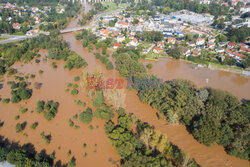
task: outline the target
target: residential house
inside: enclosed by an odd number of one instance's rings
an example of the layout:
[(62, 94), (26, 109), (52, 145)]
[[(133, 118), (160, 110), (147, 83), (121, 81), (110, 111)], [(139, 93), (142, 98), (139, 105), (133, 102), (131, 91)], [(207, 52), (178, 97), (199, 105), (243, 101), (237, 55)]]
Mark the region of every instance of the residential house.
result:
[(130, 44), (128, 45), (136, 47), (138, 44), (138, 40), (136, 38), (134, 39), (128, 43)]
[(34, 17), (35, 21), (35, 24), (39, 24), (41, 21), (39, 17), (37, 16)]
[(193, 41), (189, 41), (188, 44), (190, 47), (195, 47), (195, 42)]
[(144, 21), (142, 17), (138, 17), (139, 22), (143, 22)]
[(158, 47), (155, 47), (153, 50), (154, 53), (158, 53), (157, 54), (162, 52), (163, 50)]
[(35, 13), (39, 11), (38, 7), (32, 7), (32, 11)]
[(198, 38), (196, 42), (196, 45), (204, 45), (205, 43), (205, 39), (203, 38)]
[(172, 37), (168, 37), (168, 41), (166, 42), (173, 44), (177, 43), (176, 42), (176, 39)]
[(129, 27), (129, 23), (122, 21), (120, 21), (116, 23), (115, 26), (115, 27), (124, 29)]
[(208, 43), (214, 43), (216, 39), (215, 38), (210, 36), (208, 39)]
[(215, 43), (207, 43), (207, 48), (212, 49), (215, 47)]
[(231, 42), (230, 41), (227, 45), (228, 49), (231, 49), (235, 47), (237, 45)]
[(160, 41), (162, 42), (157, 42), (157, 47), (161, 48), (162, 50), (164, 47), (164, 42)]
[(101, 29), (100, 32), (101, 36), (106, 37), (110, 36), (109, 35), (109, 30), (107, 29)]
[(113, 46), (114, 49), (116, 49), (122, 46), (121, 45), (120, 43), (114, 43)]
[(193, 55), (196, 56), (200, 56), (201, 54), (201, 53), (194, 49), (192, 52)]
[(227, 43), (225, 42), (219, 42), (218, 45), (219, 47), (223, 47), (227, 45)]
[(117, 42), (120, 43), (124, 41), (125, 40), (125, 36), (118, 36), (116, 39)]
[(249, 50), (245, 47), (241, 47), (239, 51), (242, 52), (247, 52)]
[(19, 30), (21, 28), (21, 24), (17, 23), (13, 23), (12, 26), (14, 29)]
[(241, 59), (245, 57), (246, 56), (235, 52), (233, 52), (229, 50), (227, 50), (226, 53), (228, 55), (235, 58), (237, 60), (243, 60)]
[(247, 45), (243, 43), (239, 43), (239, 46), (242, 47), (248, 48), (248, 45)]
[(187, 57), (191, 55), (191, 50), (186, 47), (183, 47), (182, 52), (183, 50), (183, 54)]
[(219, 48), (221, 47), (217, 48), (214, 50), (218, 53), (224, 53), (225, 51), (225, 49), (223, 48)]
[(131, 35), (133, 34), (129, 35), (129, 39), (134, 39), (135, 37), (135, 35)]

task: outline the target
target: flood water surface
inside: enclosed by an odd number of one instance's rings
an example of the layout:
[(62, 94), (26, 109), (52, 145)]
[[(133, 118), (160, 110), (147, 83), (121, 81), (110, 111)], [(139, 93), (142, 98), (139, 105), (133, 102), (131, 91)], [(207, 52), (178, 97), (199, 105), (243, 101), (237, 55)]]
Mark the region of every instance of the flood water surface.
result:
[(180, 78), (189, 80), (193, 82), (198, 87), (210, 87), (219, 89), (227, 91), (231, 93), (240, 98), (250, 99), (250, 77), (240, 75), (240, 74), (228, 72), (228, 71), (215, 70), (211, 70), (207, 68), (201, 68), (196, 65), (184, 61), (168, 58), (159, 58), (159, 62), (143, 60), (141, 61), (145, 64), (151, 63), (153, 66), (149, 72), (155, 74), (159, 77), (163, 79), (164, 81), (169, 80)]
[[(73, 96), (68, 92), (64, 92), (67, 88), (67, 83), (74, 83), (73, 78), (80, 75), (83, 69), (69, 71), (64, 69), (62, 61), (56, 61), (58, 68), (54, 70), (51, 65), (52, 61), (38, 63), (32, 62), (28, 64), (16, 63), (13, 67), (18, 69), (19, 72), (36, 74), (36, 79), (29, 79), (33, 93), (32, 98), (24, 103), (14, 104), (4, 104), (0, 103), (0, 115), (1, 121), (4, 121), (4, 125), (0, 130), (5, 139), (16, 142), (22, 145), (25, 143), (31, 143), (38, 152), (45, 149), (48, 154), (55, 153), (56, 160), (55, 162), (59, 161), (63, 164), (67, 163), (73, 156), (76, 158), (76, 165), (80, 167), (83, 166), (113, 166), (107, 159), (111, 158), (116, 161), (119, 159), (115, 149), (108, 140), (104, 130), (104, 121), (97, 119), (93, 119), (92, 123), (94, 130), (89, 129), (88, 126), (78, 120), (72, 118), (75, 114), (79, 114), (79, 110), (82, 111), (87, 108), (78, 107), (74, 101), (80, 99), (88, 104), (86, 105), (94, 108), (84, 92), (79, 88), (80, 92), (77, 96)], [(249, 162), (241, 159), (230, 156), (224, 151), (222, 146), (215, 145), (211, 147), (204, 146), (195, 140), (182, 125), (170, 126), (163, 120), (159, 121), (156, 116), (157, 111), (146, 104), (141, 103), (136, 91), (124, 90), (126, 98), (124, 104), (127, 113), (134, 113), (138, 119), (147, 122), (161, 132), (167, 135), (172, 143), (176, 145), (186, 153), (189, 157), (193, 158), (202, 166), (208, 167), (213, 166), (232, 166), (239, 167), (249, 166)], [(158, 62), (150, 62), (154, 66), (149, 72), (155, 74), (164, 80), (179, 78), (187, 79), (192, 81), (199, 87), (209, 86), (229, 91), (240, 98), (250, 98), (250, 85), (248, 77), (243, 77), (237, 74), (200, 68), (196, 69), (196, 66), (188, 63), (172, 59), (164, 58), (160, 58)], [(76, 40), (73, 33), (63, 34), (64, 39), (69, 43), (71, 49), (75, 51), (86, 60), (88, 64), (87, 71), (92, 72), (99, 68), (105, 78), (120, 78), (119, 73), (115, 70), (106, 70), (105, 66), (90, 53), (81, 46), (81, 42)], [(48, 122), (42, 115), (35, 112), (29, 112), (36, 109), (36, 104), (38, 100), (53, 100), (60, 103), (58, 112), (55, 118)], [(5, 78), (3, 87), (0, 91), (1, 98), (10, 98), (10, 89), (6, 81), (13, 80), (13, 78)], [(48, 146), (44, 144), (40, 135), (43, 131), (47, 134), (51, 135), (51, 142)], [(21, 133), (15, 133), (15, 127), (16, 123), (22, 123), (27, 122), (25, 130)], [(75, 129), (69, 126), (68, 120), (71, 118), (76, 125), (80, 126), (80, 129)], [(34, 89), (34, 82), (43, 83), (40, 90)], [(19, 111), (20, 107), (27, 107), (29, 111), (22, 115)], [(34, 122), (38, 122), (38, 126), (36, 130), (32, 130), (29, 126)], [(72, 21), (68, 27), (75, 27), (76, 21)], [(20, 119), (15, 121), (14, 117), (19, 113)], [(43, 70), (43, 74), (38, 73), (39, 68)], [(145, 65), (150, 61), (141, 60)], [(46, 56), (46, 51), (42, 51), (41, 54)], [(83, 143), (87, 144), (87, 148), (83, 148)], [(72, 152), (70, 156), (66, 155), (70, 151)], [(83, 157), (86, 151), (88, 157)], [(29, 136), (23, 136), (24, 132)]]

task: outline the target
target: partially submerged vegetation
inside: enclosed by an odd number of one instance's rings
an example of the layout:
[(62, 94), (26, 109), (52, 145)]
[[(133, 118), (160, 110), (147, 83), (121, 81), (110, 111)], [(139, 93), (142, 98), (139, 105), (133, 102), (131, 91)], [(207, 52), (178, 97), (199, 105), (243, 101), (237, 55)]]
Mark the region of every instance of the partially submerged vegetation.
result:
[[(118, 154), (121, 158), (120, 162), (121, 166), (149, 166), (181, 166), (187, 164), (194, 167), (199, 165), (193, 160), (188, 158), (186, 154), (171, 143), (167, 137), (167, 136), (155, 130), (146, 123), (136, 120), (133, 114), (129, 115), (124, 114), (120, 114), (116, 124), (109, 120), (105, 125), (105, 131), (109, 138), (113, 146), (115, 146)], [(134, 123), (136, 126), (136, 130), (134, 131), (130, 128)]]
[(55, 119), (56, 114), (58, 111), (59, 103), (57, 102), (55, 102), (51, 100), (46, 102), (44, 101), (38, 101), (37, 104), (36, 111), (39, 113), (43, 113), (44, 117), (49, 121), (53, 119), (54, 117)]

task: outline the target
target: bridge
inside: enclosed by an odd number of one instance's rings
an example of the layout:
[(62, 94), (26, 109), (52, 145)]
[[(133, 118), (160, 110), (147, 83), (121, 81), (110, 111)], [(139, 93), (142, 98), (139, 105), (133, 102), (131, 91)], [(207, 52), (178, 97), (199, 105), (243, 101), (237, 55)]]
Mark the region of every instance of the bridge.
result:
[(68, 29), (62, 30), (60, 30), (60, 32), (61, 34), (73, 32), (78, 31), (89, 28), (86, 26), (83, 27), (76, 27)]

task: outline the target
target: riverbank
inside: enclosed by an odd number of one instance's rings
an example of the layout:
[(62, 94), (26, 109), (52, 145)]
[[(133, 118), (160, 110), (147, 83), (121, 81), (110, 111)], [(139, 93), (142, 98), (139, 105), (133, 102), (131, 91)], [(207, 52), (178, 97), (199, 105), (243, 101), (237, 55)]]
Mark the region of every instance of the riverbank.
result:
[[(242, 75), (243, 71), (250, 71), (249, 69), (244, 69), (239, 67), (235, 67), (231, 66), (223, 65), (215, 63), (207, 62), (206, 64), (204, 63), (199, 63), (185, 59), (177, 59), (180, 61), (186, 62), (192, 64), (205, 68), (212, 70), (219, 70), (233, 73)], [(159, 56), (159, 58), (157, 59), (151, 58), (143, 58), (146, 60), (155, 61), (159, 61), (159, 59), (160, 58), (164, 58), (173, 59), (175, 58), (168, 56)]]

